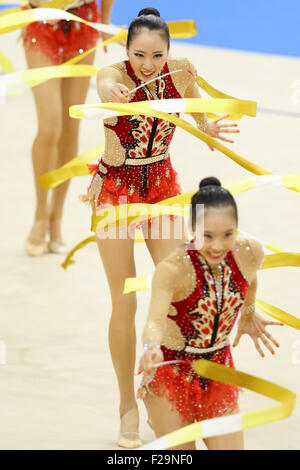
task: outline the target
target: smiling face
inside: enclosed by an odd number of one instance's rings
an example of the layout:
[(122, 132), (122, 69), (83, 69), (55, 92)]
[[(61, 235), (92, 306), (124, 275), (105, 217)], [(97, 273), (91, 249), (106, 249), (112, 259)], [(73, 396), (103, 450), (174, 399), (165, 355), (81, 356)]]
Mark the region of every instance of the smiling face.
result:
[(232, 206), (226, 206), (224, 207), (210, 208), (204, 211), (204, 234), (203, 245), (199, 251), (204, 257), (210, 265), (217, 265), (225, 258), (227, 254), (233, 247), (235, 243), (237, 234), (237, 224)]
[(160, 74), (167, 60), (169, 51), (168, 44), (164, 37), (157, 31), (152, 31), (146, 28), (142, 28), (139, 32), (136, 33), (127, 49), (127, 54), (131, 65), (135, 74), (141, 81), (145, 82), (155, 78)]

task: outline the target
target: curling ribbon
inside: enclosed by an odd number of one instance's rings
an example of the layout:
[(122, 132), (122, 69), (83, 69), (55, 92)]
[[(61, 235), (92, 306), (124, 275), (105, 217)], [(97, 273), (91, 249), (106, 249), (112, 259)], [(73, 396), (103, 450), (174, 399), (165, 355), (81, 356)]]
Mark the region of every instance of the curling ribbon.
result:
[(117, 116), (128, 115), (128, 111), (131, 116), (130, 108), (134, 108), (134, 114), (144, 114), (145, 110), (150, 111), (159, 111), (167, 113), (198, 113), (209, 112), (230, 114), (230, 118), (234, 120), (233, 116), (238, 116), (240, 119), (243, 115), (256, 116), (256, 102), (247, 100), (243, 100), (232, 98), (228, 99), (214, 98), (175, 98), (173, 99), (164, 99), (147, 101), (143, 101), (127, 103), (101, 103), (94, 105), (75, 105), (70, 107), (70, 116), (79, 119), (104, 119)]
[[(99, 210), (92, 215), (92, 231), (96, 231), (97, 227), (104, 228), (110, 225), (129, 225), (133, 223), (133, 212), (135, 205), (138, 216), (134, 222), (138, 223), (146, 220), (152, 217), (165, 214), (172, 215), (168, 207), (178, 207), (185, 208), (190, 207), (190, 202), (192, 197), (197, 191), (193, 191), (176, 196), (159, 202), (155, 204), (144, 204), (132, 205), (134, 204), (122, 205), (121, 211), (115, 206)], [(273, 184), (278, 185), (282, 180), (282, 187), (300, 192), (300, 175), (262, 175), (262, 176), (250, 178), (232, 183), (227, 185), (222, 186), (229, 190), (233, 196), (263, 184)], [(131, 217), (128, 217), (128, 212), (126, 208), (131, 211)], [(179, 213), (175, 215), (183, 215)]]
[(241, 387), (255, 392), (279, 402), (280, 405), (260, 409), (201, 421), (181, 428), (141, 447), (140, 450), (157, 450), (166, 449), (199, 439), (232, 433), (284, 419), (291, 415), (295, 406), (296, 396), (292, 391), (273, 383), (260, 378), (207, 360), (202, 359), (193, 361), (192, 367), (197, 374), (202, 377), (235, 386)]
[[(36, 21), (59, 20), (75, 21), (83, 23), (99, 31), (110, 34), (117, 34), (121, 28), (105, 25), (100, 23), (90, 22), (83, 19), (64, 10), (55, 8), (44, 7), (42, 8), (36, 8), (18, 12), (7, 15), (0, 19), (0, 34), (6, 33), (26, 26)], [(193, 36), (197, 34), (194, 20), (186, 20), (184, 21), (167, 22), (170, 32), (171, 37), (180, 38), (185, 38)], [(123, 40), (127, 40), (127, 31), (123, 30), (126, 33)]]
[[(120, 206), (114, 206), (100, 210), (92, 215), (91, 231), (96, 231), (98, 226), (104, 228), (110, 225), (123, 225), (133, 223), (132, 217), (128, 219), (128, 209), (129, 205), (124, 205)], [(166, 214), (171, 215), (168, 205), (174, 205), (189, 208), (191, 199), (195, 191), (192, 192), (186, 193), (167, 199), (155, 204), (139, 204), (139, 221), (146, 220), (154, 215), (152, 211), (153, 206), (161, 206), (156, 212), (156, 216)], [(75, 172), (70, 167), (78, 162), (77, 169), (81, 173), (80, 159), (87, 155), (83, 154), (57, 170), (46, 174), (41, 178), (45, 178), (44, 187), (47, 189), (54, 187), (60, 182), (64, 182), (68, 177), (68, 172)], [(252, 179), (247, 179), (222, 186), (231, 191), (231, 194), (236, 195), (255, 187), (255, 185)], [(281, 175), (282, 180), (288, 189), (300, 190), (300, 176), (296, 175)], [(288, 263), (296, 263), (296, 259), (297, 254), (286, 253), (281, 249), (271, 244), (261, 242), (267, 249), (276, 253), (285, 253), (287, 257), (286, 259)], [(274, 268), (276, 263), (282, 267), (286, 262), (283, 257), (270, 259), (267, 254), (261, 269), (266, 269), (267, 263), (271, 263)], [(272, 178), (267, 179), (264, 176), (260, 177), (256, 177), (256, 181), (262, 179), (264, 184), (273, 182)], [(140, 242), (144, 241), (143, 235), (137, 230), (135, 240)], [(141, 216), (141, 212), (144, 207), (144, 216)], [(176, 215), (185, 215), (178, 211)], [(135, 210), (134, 218), (136, 219), (137, 211)], [(73, 249), (72, 251), (73, 255), (77, 250)], [(133, 203), (131, 207), (137, 206)], [(88, 171), (85, 167), (86, 175)], [(294, 266), (296, 264), (288, 264)], [(279, 175), (272, 175), (276, 177)], [(240, 231), (246, 235), (245, 232)]]
[(52, 66), (30, 69), (20, 72), (16, 72), (0, 77), (0, 83), (7, 87), (8, 89), (17, 86), (24, 88), (27, 86), (32, 87), (52, 78), (75, 77), (88, 77), (95, 76), (99, 70), (96, 66), (88, 65), (64, 65), (60, 66)]
[(94, 147), (88, 151), (80, 155), (58, 169), (47, 173), (41, 176), (39, 180), (40, 184), (46, 189), (54, 188), (64, 182), (71, 177), (77, 176), (88, 175), (89, 173), (87, 163), (94, 160), (102, 154), (104, 150), (104, 144), (101, 144)]
[[(159, 111), (153, 108), (149, 109), (148, 105), (144, 106), (145, 103), (154, 103), (154, 100), (150, 102), (138, 102), (126, 104), (116, 103), (105, 103), (93, 106), (83, 105), (70, 106), (70, 116), (76, 118), (80, 118), (84, 117), (84, 113), (88, 107), (95, 109), (97, 107), (121, 112), (124, 115), (129, 115), (142, 114), (142, 115), (155, 117), (172, 123), (182, 128), (212, 147), (216, 148), (221, 152), (247, 170), (257, 175), (271, 174), (269, 171), (251, 162), (229, 149), (219, 142), (214, 139), (191, 124), (177, 117), (166, 112)], [(207, 99), (206, 102), (209, 108), (210, 109), (214, 109), (214, 105), (219, 106), (215, 102), (220, 100), (215, 100)], [(231, 105), (225, 99), (223, 103), (226, 107)], [(190, 100), (205, 101), (202, 99), (192, 99)], [(235, 103), (236, 109), (238, 109), (238, 103)], [(187, 99), (177, 100), (180, 101), (187, 101)], [(232, 106), (233, 104), (235, 100), (232, 100)], [(173, 99), (169, 101), (177, 101)], [(156, 102), (162, 101), (161, 99)]]
[[(190, 20), (183, 20), (179, 21), (167, 22), (169, 29), (171, 38), (186, 38), (191, 37), (197, 34), (196, 27), (194, 21)], [(106, 44), (101, 43), (78, 55), (71, 59), (65, 62), (64, 65), (70, 64), (74, 64), (81, 60), (90, 54)], [(112, 42), (121, 42), (127, 40), (127, 30), (122, 30), (122, 35), (114, 38), (116, 39)]]
[(92, 22), (89, 22), (66, 11), (53, 8), (35, 8), (6, 15), (0, 18), (0, 35), (26, 26), (36, 21), (59, 20), (74, 21), (86, 24), (96, 30), (102, 32), (115, 35), (122, 29), (115, 26)]
[(74, 247), (74, 248), (67, 256), (65, 260), (61, 265), (65, 270), (69, 265), (76, 263), (75, 262), (72, 258), (74, 252), (82, 248), (86, 245), (91, 242), (96, 242), (96, 236), (92, 236), (87, 238)]
[[(84, 74), (82, 75), (75, 69), (64, 67), (67, 66), (74, 65), (99, 48), (107, 45), (113, 43), (125, 41), (127, 38), (127, 30), (113, 26), (97, 23), (90, 23), (99, 26), (95, 29), (100, 29), (114, 36), (102, 42), (89, 50), (70, 59), (60, 66), (44, 67), (44, 71), (38, 68), (24, 71), (9, 77), (5, 84), (10, 87), (16, 85), (20, 85), (20, 81), (24, 83), (28, 86), (32, 87), (44, 82), (49, 79), (56, 77), (92, 76), (96, 74), (98, 69), (94, 68), (90, 65), (90, 76), (87, 72), (88, 68), (84, 69)], [(190, 37), (196, 34), (195, 23), (192, 21), (189, 20), (185, 21), (177, 21), (168, 23), (169, 25), (171, 37), (180, 38)], [(1, 20), (0, 22), (0, 33), (1, 31)], [(46, 4), (41, 7), (46, 8)], [(32, 10), (27, 10), (24, 14)], [(42, 13), (43, 17), (46, 17), (46, 15)], [(62, 11), (63, 16), (66, 12)], [(78, 18), (74, 15), (71, 15), (76, 18), (74, 20)], [(35, 9), (31, 11), (35, 11), (38, 9)], [(83, 20), (81, 21), (87, 23)]]

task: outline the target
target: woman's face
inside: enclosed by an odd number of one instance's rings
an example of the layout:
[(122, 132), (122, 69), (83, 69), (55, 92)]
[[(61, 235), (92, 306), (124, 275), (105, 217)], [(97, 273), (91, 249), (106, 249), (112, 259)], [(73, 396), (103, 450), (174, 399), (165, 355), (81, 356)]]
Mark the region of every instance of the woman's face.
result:
[(225, 258), (227, 254), (233, 247), (235, 243), (237, 234), (237, 223), (235, 219), (234, 210), (230, 205), (225, 207), (215, 208), (210, 208), (204, 211), (204, 223), (203, 244), (199, 251), (205, 258), (210, 265), (217, 265)]
[(168, 58), (168, 45), (165, 39), (156, 31), (151, 31), (144, 27), (142, 30), (135, 35), (130, 43), (129, 48), (127, 48), (127, 54), (131, 65), (135, 74), (140, 80), (145, 82), (155, 78), (160, 74)]

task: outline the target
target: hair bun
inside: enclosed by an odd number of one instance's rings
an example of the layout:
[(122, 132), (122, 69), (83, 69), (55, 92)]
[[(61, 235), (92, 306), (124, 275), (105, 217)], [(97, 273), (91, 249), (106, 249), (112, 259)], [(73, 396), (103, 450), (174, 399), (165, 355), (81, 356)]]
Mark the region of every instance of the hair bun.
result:
[(154, 8), (144, 8), (138, 13), (138, 17), (143, 16), (152, 15), (160, 17), (160, 14), (158, 10)]
[(221, 187), (221, 183), (219, 179), (215, 177), (207, 177), (203, 179), (202, 179), (199, 185), (199, 189), (201, 190), (203, 188), (207, 186), (217, 186)]

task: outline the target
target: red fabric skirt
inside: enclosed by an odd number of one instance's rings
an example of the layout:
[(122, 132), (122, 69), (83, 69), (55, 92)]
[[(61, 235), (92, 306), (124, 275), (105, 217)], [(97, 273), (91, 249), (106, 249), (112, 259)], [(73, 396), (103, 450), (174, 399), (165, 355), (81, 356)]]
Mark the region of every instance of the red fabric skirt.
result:
[(190, 366), (191, 361), (199, 359), (207, 359), (219, 364), (234, 368), (234, 365), (229, 345), (214, 352), (200, 355), (173, 351), (162, 346), (162, 350), (164, 354), (164, 361), (181, 360), (185, 362), (175, 364), (162, 366), (158, 368), (153, 379), (148, 385), (155, 394), (159, 396), (164, 396), (171, 402), (182, 417), (183, 421), (187, 420), (191, 422), (214, 418), (220, 416), (237, 408), (238, 404), (239, 387), (229, 385), (207, 379), (197, 375)]
[[(97, 44), (100, 33), (96, 30), (82, 23), (71, 21), (61, 20), (53, 25), (41, 22), (36, 22), (32, 23), (25, 28), (23, 39), (27, 47), (38, 49), (54, 64), (58, 65), (86, 51)], [(67, 11), (90, 22), (98, 22), (100, 17), (96, 1), (89, 3)]]
[[(100, 160), (101, 165), (107, 169), (107, 173), (98, 170), (96, 171), (103, 179), (102, 187), (97, 200), (97, 209), (106, 203), (113, 205), (118, 205), (121, 203), (145, 203), (154, 204), (165, 199), (175, 196), (181, 193), (181, 189), (177, 179), (177, 173), (173, 168), (170, 161), (170, 156), (168, 158), (155, 163), (139, 166), (129, 165), (125, 165), (118, 167), (108, 165)], [(98, 165), (89, 165), (90, 171), (98, 169)]]

